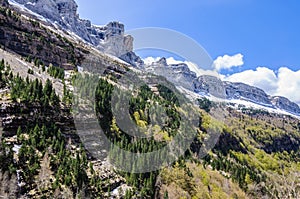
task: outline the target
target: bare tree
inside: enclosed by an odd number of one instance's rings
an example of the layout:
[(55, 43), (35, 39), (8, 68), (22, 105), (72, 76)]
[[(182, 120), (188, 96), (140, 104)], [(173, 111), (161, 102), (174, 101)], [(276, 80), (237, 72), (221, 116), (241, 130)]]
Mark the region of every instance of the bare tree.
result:
[(51, 181), (50, 180), (52, 176), (53, 172), (51, 170), (50, 164), (50, 160), (48, 152), (46, 152), (41, 162), (41, 167), (39, 173), (37, 177), (37, 182), (38, 190), (42, 190), (46, 189), (51, 185)]
[(1, 170), (0, 173), (0, 198), (17, 198), (17, 191), (18, 193), (17, 186), (17, 178), (15, 174), (11, 174), (10, 176), (8, 171), (2, 172)]
[(300, 199), (300, 171), (296, 168), (293, 166), (287, 170), (282, 167), (281, 172), (281, 174), (279, 174), (269, 173), (270, 179), (268, 183), (267, 182), (267, 187), (270, 195), (274, 198), (283, 199)]

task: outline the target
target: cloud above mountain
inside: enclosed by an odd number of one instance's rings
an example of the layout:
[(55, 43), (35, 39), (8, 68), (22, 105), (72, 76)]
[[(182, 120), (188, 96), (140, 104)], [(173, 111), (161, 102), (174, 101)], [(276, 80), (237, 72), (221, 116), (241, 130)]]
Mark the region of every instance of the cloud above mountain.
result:
[[(236, 82), (240, 82), (263, 89), (267, 94), (274, 96), (283, 96), (300, 105), (300, 70), (294, 71), (286, 67), (281, 67), (276, 71), (271, 69), (267, 67), (258, 67), (254, 69), (235, 73), (228, 75), (224, 75), (216, 73), (221, 70), (225, 70), (225, 71), (234, 67), (241, 66), (244, 64), (243, 60), (243, 56), (241, 53), (231, 56), (228, 55), (220, 56), (214, 61), (215, 68), (209, 71), (208, 70), (204, 70), (199, 67), (194, 63), (187, 61), (183, 61), (175, 60), (172, 56), (166, 59), (168, 64), (173, 64), (184, 63), (188, 65), (190, 70), (195, 72), (197, 76), (206, 75), (211, 75), (219, 77), (224, 81)], [(153, 62), (157, 62), (161, 57), (154, 58), (150, 57), (144, 59), (145, 64), (150, 64)]]
[(162, 58), (160, 57), (146, 57), (148, 58), (144, 58), (143, 60), (146, 65), (150, 65), (154, 62), (156, 62), (160, 60)]
[(223, 69), (230, 69), (234, 67), (242, 66), (244, 63), (243, 59), (243, 55), (240, 53), (230, 56), (231, 55), (228, 55), (221, 56), (217, 57), (217, 58), (214, 62), (214, 66), (216, 71), (221, 71)]
[(283, 67), (278, 70), (278, 76), (277, 74), (278, 80), (277, 85), (278, 83), (277, 94), (279, 94), (285, 96), (287, 96), (290, 100), (294, 101), (299, 104), (300, 104), (300, 92), (299, 94), (300, 88), (300, 70), (296, 71), (293, 71), (288, 68), (284, 67)]
[(233, 75), (225, 76), (224, 80), (232, 82), (241, 82), (254, 86), (264, 89), (266, 92), (274, 94), (277, 90), (277, 77), (274, 71), (268, 68), (264, 67), (258, 67), (254, 70), (246, 70), (242, 72), (231, 74)]
[(262, 89), (267, 93), (274, 96), (274, 95), (283, 96), (289, 98), (290, 100), (300, 104), (300, 70), (294, 71), (286, 67), (282, 67), (275, 71), (270, 69), (266, 67), (258, 67), (254, 70), (246, 70), (242, 72), (232, 74), (232, 75), (223, 76), (223, 80), (234, 82), (242, 82), (254, 86), (258, 87)]
[[(294, 71), (286, 67), (281, 67), (276, 71), (271, 69), (267, 67), (258, 67), (251, 70), (247, 70), (240, 72), (234, 73), (230, 75), (219, 75), (223, 80), (233, 82), (240, 82), (263, 89), (267, 94), (274, 96), (282, 96), (286, 97), (300, 105), (300, 70)], [(215, 70), (220, 72), (221, 70), (225, 71), (239, 66), (242, 67), (244, 63), (242, 53), (237, 54), (232, 56), (226, 55), (217, 57), (214, 61)]]

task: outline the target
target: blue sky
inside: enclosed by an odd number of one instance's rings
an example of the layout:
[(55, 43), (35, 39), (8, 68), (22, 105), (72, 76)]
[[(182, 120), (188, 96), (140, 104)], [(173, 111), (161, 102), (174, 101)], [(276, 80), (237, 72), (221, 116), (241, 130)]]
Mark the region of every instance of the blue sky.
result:
[(119, 21), (125, 24), (127, 30), (144, 27), (161, 27), (173, 29), (189, 36), (199, 42), (208, 52), (213, 58), (225, 54), (233, 55), (231, 54), (241, 53), (244, 55), (245, 67), (250, 68), (258, 66), (267, 66), (273, 68), (278, 68), (282, 66), (287, 66), (294, 69), (300, 69), (300, 1), (296, 0), (279, 1), (269, 0), (187, 0), (183, 1), (157, 0), (132, 0), (128, 1), (120, 0), (101, 1), (89, 0), (76, 0), (79, 6), (80, 17), (89, 19), (95, 24), (105, 24), (113, 20)]
[[(125, 24), (126, 30), (145, 27), (160, 27), (172, 29), (187, 35), (195, 40), (204, 47), (213, 59), (226, 55), (231, 56), (241, 54), (243, 59), (243, 65), (238, 67), (228, 67), (229, 69), (221, 70), (222, 74), (226, 75), (230, 75), (231, 81), (241, 81), (250, 74), (245, 72), (250, 71), (253, 76), (259, 76), (263, 79), (249, 80), (243, 82), (262, 87), (266, 90), (274, 90), (269, 92), (271, 94), (276, 94), (294, 98), (295, 101), (300, 102), (300, 95), (295, 97), (295, 91), (300, 88), (300, 74), (297, 73), (300, 68), (300, 1), (296, 0), (289, 0), (285, 1), (275, 0), (190, 0), (181, 1), (161, 0), (129, 0), (131, 1), (117, 0), (104, 1), (96, 0), (75, 0), (79, 6), (79, 13), (81, 18), (90, 19), (93, 24), (105, 24), (111, 21), (119, 21)], [(279, 82), (282, 75), (281, 72), (285, 66), (292, 72), (296, 79), (293, 83), (294, 90), (287, 94), (280, 90)], [(268, 75), (270, 76), (268, 80), (263, 77)], [(257, 70), (261, 68), (266, 70)], [(244, 73), (240, 76), (240, 72)]]

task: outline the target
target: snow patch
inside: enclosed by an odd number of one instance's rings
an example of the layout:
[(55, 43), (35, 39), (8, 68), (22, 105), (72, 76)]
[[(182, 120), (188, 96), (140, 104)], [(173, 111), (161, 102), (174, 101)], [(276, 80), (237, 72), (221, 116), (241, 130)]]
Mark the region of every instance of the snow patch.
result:
[[(13, 0), (8, 0), (9, 4), (16, 7), (20, 9), (21, 11), (26, 12), (32, 15), (37, 17), (40, 20), (45, 22), (49, 22), (49, 20), (42, 16), (34, 12), (33, 12), (27, 8), (25, 6), (18, 3)], [(35, 5), (35, 3), (28, 2), (27, 4), (30, 5)]]
[(268, 113), (272, 113), (286, 115), (292, 116), (297, 118), (300, 119), (300, 114), (293, 113), (288, 111), (277, 108), (268, 104), (258, 104), (252, 101), (250, 101), (244, 98), (238, 99), (223, 99), (215, 97), (209, 94), (203, 93), (196, 93), (187, 89), (183, 87), (177, 87), (179, 91), (186, 95), (190, 100), (194, 102), (198, 99), (200, 98), (204, 98), (204, 97), (214, 102), (225, 103), (233, 108), (238, 109), (239, 109), (241, 105), (245, 108), (250, 108), (258, 110), (264, 110), (270, 112)]
[(22, 145), (20, 145), (14, 144), (13, 148), (11, 149), (18, 155), (20, 149)]

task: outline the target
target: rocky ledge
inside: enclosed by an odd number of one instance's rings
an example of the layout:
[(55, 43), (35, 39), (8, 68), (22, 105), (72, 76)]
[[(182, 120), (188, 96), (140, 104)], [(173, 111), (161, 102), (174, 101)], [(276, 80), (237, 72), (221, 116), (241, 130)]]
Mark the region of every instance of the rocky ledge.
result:
[(273, 97), (265, 93), (265, 91), (259, 88), (242, 83), (238, 83), (225, 81), (221, 81), (221, 79), (215, 76), (207, 75), (202, 75), (197, 77), (195, 73), (191, 71), (187, 65), (183, 63), (177, 64), (168, 64), (165, 58), (161, 58), (161, 59), (149, 65), (144, 66), (145, 70), (152, 73), (166, 77), (169, 81), (173, 83), (177, 86), (181, 86), (188, 90), (192, 91), (201, 95), (208, 95), (223, 99), (231, 100), (233, 99), (240, 100), (244, 100), (267, 107), (284, 110), (285, 111), (293, 114), (300, 115), (300, 109), (297, 104), (292, 102), (288, 99), (284, 97), (277, 96)]
[(92, 25), (89, 20), (81, 19), (80, 18), (77, 11), (78, 6), (74, 0), (14, 0), (14, 1), (30, 10), (35, 13), (39, 14), (51, 22), (49, 25), (56, 24), (64, 30), (75, 33), (77, 35), (85, 41), (91, 44), (100, 50), (115, 56), (118, 57), (124, 57), (128, 52), (132, 52), (133, 46), (133, 38), (129, 35), (124, 35), (124, 25), (118, 22), (111, 22), (104, 26), (100, 26)]
[(279, 108), (287, 111), (293, 113), (300, 113), (300, 109), (298, 105), (296, 103), (292, 102), (288, 99), (284, 97), (278, 96), (273, 96), (271, 97), (270, 98), (270, 99), (273, 105)]

